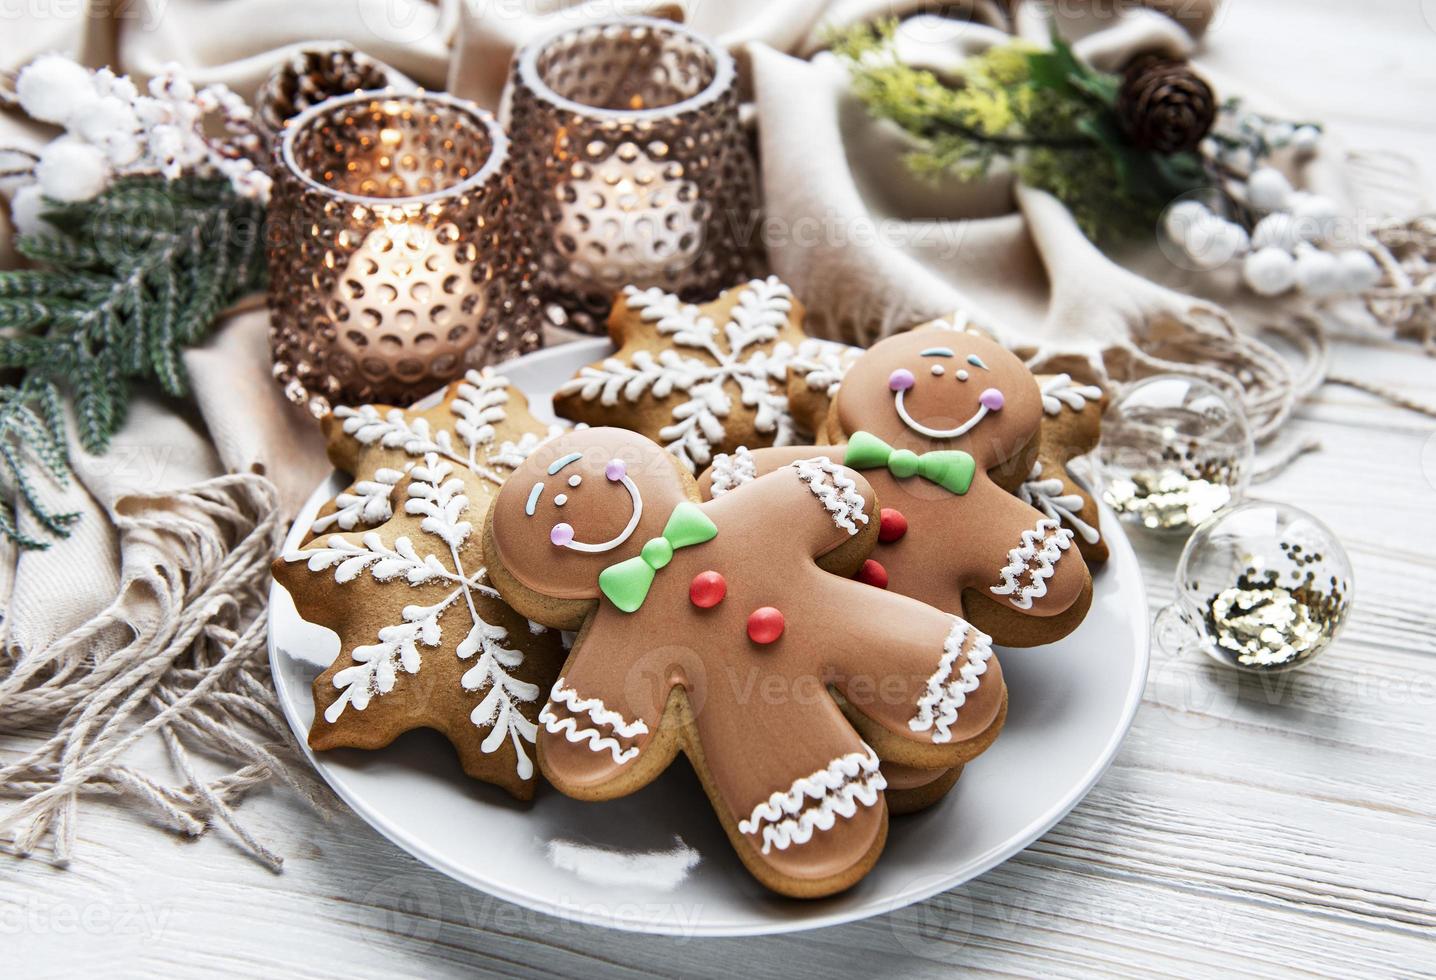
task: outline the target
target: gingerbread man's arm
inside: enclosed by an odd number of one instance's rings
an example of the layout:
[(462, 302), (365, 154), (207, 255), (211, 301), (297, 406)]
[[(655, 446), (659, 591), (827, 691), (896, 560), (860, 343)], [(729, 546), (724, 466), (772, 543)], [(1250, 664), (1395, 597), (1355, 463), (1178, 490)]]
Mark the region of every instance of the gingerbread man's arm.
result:
[(723, 492), (703, 506), (723, 526), (727, 514), (734, 515), (727, 523), (751, 528), (753, 553), (760, 553), (775, 530), (788, 538), (799, 537), (809, 554), (825, 569), (844, 576), (854, 573), (876, 544), (878, 530), (876, 493), (863, 475), (840, 464), (815, 447), (789, 447), (779, 450), (764, 450), (775, 454), (768, 459), (786, 461), (745, 484), (742, 494)]
[(1090, 576), (1080, 551), (1074, 545), (1074, 533), (1059, 520), (1042, 513), (989, 481), (982, 480), (975, 482), (968, 495), (970, 509), (982, 515), (989, 532), (974, 536), (971, 547), (981, 549), (965, 563), (968, 568), (992, 569), (979, 580), (966, 581), (964, 585), (1002, 607), (1025, 616), (1045, 618), (1062, 615), (1076, 603), (1090, 584)]
[(699, 478), (699, 489), (704, 499), (714, 499), (731, 490), (752, 482), (760, 476), (783, 468), (799, 460), (825, 456), (837, 462), (841, 462), (841, 453), (834, 455), (833, 447), (805, 446), (787, 446), (750, 450), (743, 446), (731, 454), (721, 453), (716, 455), (712, 464)]

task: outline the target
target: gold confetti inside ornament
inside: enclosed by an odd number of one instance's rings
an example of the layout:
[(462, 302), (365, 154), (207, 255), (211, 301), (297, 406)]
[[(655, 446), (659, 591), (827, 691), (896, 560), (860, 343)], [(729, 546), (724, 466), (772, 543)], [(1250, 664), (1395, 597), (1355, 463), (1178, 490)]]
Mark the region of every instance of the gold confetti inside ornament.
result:
[(1241, 501), (1252, 471), (1254, 444), (1245, 415), (1239, 404), (1217, 387), (1187, 376), (1160, 375), (1139, 382), (1122, 392), (1105, 413), (1098, 455), (1105, 500), (1124, 522), (1149, 529), (1186, 534), (1223, 508)]
[(1330, 646), (1347, 619), (1352, 598), (1352, 571), (1347, 554), (1332, 532), (1312, 515), (1290, 505), (1255, 500), (1225, 511), (1198, 527), (1186, 543), (1176, 570), (1176, 600), (1159, 613), (1155, 627), (1158, 644), (1173, 655), (1199, 649), (1225, 665), (1252, 672), (1279, 672), (1306, 664)]

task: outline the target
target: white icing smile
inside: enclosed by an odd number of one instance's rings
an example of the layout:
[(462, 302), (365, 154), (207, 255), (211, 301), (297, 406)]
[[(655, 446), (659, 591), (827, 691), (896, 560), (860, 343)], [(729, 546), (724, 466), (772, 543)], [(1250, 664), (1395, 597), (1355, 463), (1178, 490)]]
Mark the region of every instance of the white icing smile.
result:
[(989, 412), (989, 408), (982, 404), (975, 413), (960, 425), (946, 429), (936, 429), (920, 423), (909, 414), (904, 405), (904, 391), (897, 391), (894, 396), (894, 404), (899, 417), (907, 427), (928, 437), (940, 439), (957, 437), (965, 434), (983, 420)]
[[(1004, 407), (1005, 399), (1000, 389), (989, 387), (979, 394), (979, 408), (970, 418), (955, 427), (940, 429), (927, 426), (913, 418), (905, 407), (905, 393), (916, 385), (915, 375), (907, 369), (899, 368), (890, 375), (888, 382), (889, 389), (894, 392), (894, 405), (901, 420), (910, 429), (928, 437), (936, 439), (954, 438), (965, 434), (978, 424), (991, 412), (999, 411)], [(952, 352), (945, 348), (935, 348), (923, 352), (923, 356), (952, 357)], [(975, 355), (970, 355), (966, 361), (973, 366), (987, 371), (985, 363)], [(966, 383), (970, 374), (964, 369), (957, 372), (956, 378), (959, 383)], [(941, 365), (935, 365), (932, 370), (933, 378), (943, 376)]]
[[(554, 525), (550, 533), (551, 541), (555, 546), (586, 553), (601, 553), (617, 548), (629, 539), (636, 530), (642, 515), (642, 499), (640, 491), (634, 482), (626, 473), (626, 467), (622, 460), (614, 459), (607, 464), (605, 474), (610, 481), (620, 483), (627, 491), (631, 499), (631, 516), (622, 531), (617, 535), (605, 541), (592, 543), (575, 540), (573, 527), (564, 521)], [(570, 486), (577, 485), (570, 480)], [(554, 502), (559, 505), (559, 497)], [(559, 495), (566, 500), (565, 495)]]

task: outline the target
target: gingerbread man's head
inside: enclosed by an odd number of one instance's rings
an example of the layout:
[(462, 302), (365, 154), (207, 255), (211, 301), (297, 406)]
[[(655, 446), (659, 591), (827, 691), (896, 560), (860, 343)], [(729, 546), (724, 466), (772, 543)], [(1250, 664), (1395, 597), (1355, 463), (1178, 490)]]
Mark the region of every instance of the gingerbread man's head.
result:
[(829, 419), (829, 437), (844, 442), (855, 432), (866, 431), (894, 446), (920, 452), (930, 449), (960, 449), (970, 453), (981, 471), (1011, 459), (1034, 439), (1042, 420), (1041, 393), (1033, 376), (1020, 360), (996, 342), (976, 334), (953, 330), (921, 330), (886, 338), (861, 355), (846, 375)]
[(573, 430), (538, 447), (510, 477), (493, 503), (493, 543), (505, 568), (524, 584), (555, 599), (593, 599), (599, 595), (598, 574), (603, 568), (637, 553), (644, 543), (661, 534), (674, 505), (690, 497), (691, 478), (677, 468), (672, 457), (642, 435), (613, 427)]

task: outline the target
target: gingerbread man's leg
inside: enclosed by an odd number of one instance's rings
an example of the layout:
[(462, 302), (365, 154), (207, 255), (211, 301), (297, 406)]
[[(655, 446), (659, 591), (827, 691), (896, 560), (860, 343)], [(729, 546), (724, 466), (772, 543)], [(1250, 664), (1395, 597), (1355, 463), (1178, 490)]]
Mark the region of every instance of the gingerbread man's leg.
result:
[(922, 768), (950, 767), (966, 762), (987, 748), (999, 732), (1005, 715), (1006, 688), (988, 636), (964, 620), (907, 597), (836, 577), (829, 581), (832, 646), (828, 655), (835, 671), (832, 684), (842, 696), (848, 716), (884, 760)]
[[(664, 710), (671, 692), (668, 664), (647, 664), (631, 657), (632, 650), (607, 648), (591, 619), (574, 644), (574, 649), (539, 715), (538, 751), (541, 768), (547, 778), (565, 794), (581, 799), (600, 800), (624, 796), (649, 782), (671, 762), (680, 744), (679, 726), (663, 723)], [(589, 642), (591, 632), (601, 639)], [(615, 666), (615, 658), (626, 661)]]
[(886, 838), (885, 784), (877, 754), (857, 735), (832, 698), (818, 673), (793, 675), (768, 671), (758, 658), (745, 670), (739, 657), (732, 668), (709, 672), (703, 691), (695, 692), (689, 755), (744, 862), (754, 875), (774, 890), (800, 897), (815, 897), (839, 891), (857, 881), (874, 864)]

